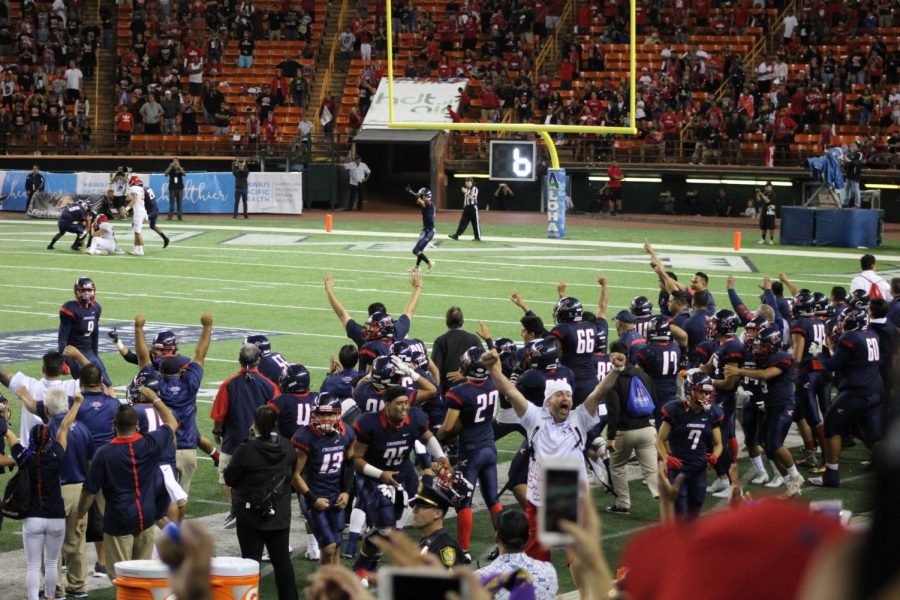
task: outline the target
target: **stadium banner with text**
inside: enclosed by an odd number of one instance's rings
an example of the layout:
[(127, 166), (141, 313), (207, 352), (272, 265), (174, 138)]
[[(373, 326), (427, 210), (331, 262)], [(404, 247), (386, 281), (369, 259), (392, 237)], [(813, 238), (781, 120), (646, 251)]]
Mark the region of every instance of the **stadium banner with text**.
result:
[[(456, 111), (460, 100), (459, 88), (465, 88), (468, 79), (449, 79), (445, 81), (416, 79), (396, 78), (394, 82), (394, 119), (400, 121), (411, 121), (441, 123), (451, 123), (451, 119), (446, 109), (449, 105)], [(382, 78), (364, 120), (362, 129), (387, 129), (389, 121), (389, 99), (387, 78)]]
[(565, 238), (565, 227), (567, 203), (567, 177), (564, 169), (549, 169), (546, 178), (545, 192), (546, 196), (547, 230), (547, 236), (551, 238)]
[[(248, 181), (248, 213), (285, 214), (302, 214), (302, 173), (250, 173)], [(183, 201), (183, 212), (198, 214), (230, 214), (234, 207), (234, 176), (230, 173), (195, 172), (186, 174)], [(56, 173), (44, 172), (46, 192), (60, 195), (56, 200), (48, 200), (48, 206), (38, 211), (29, 211), (29, 215), (38, 218), (57, 218), (50, 205), (65, 196), (103, 196), (109, 185), (109, 173)], [(0, 196), (4, 197), (2, 205), (3, 210), (25, 212), (27, 200), (24, 181), (30, 171), (5, 171), (0, 182)], [(155, 191), (160, 212), (167, 212), (169, 203), (168, 178), (161, 174), (137, 174)]]
[[(26, 211), (27, 195), (25, 188), (25, 181), (30, 172), (25, 170), (12, 170), (5, 171), (0, 190), (0, 198), (3, 198), (2, 203), (3, 210), (8, 211), (22, 212)], [(45, 179), (45, 192), (64, 194), (70, 194), (75, 191), (77, 178), (75, 173), (57, 173), (41, 172)]]
[(63, 210), (77, 200), (83, 200), (87, 202), (95, 212), (102, 212), (101, 208), (103, 204), (105, 195), (95, 194), (75, 194), (52, 192), (36, 192), (26, 214), (31, 218), (44, 219), (58, 219)]

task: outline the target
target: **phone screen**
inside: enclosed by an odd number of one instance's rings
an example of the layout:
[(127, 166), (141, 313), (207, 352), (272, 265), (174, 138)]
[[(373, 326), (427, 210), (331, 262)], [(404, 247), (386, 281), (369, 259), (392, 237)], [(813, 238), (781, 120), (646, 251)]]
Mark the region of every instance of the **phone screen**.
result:
[(574, 470), (563, 470), (548, 468), (545, 474), (546, 496), (543, 501), (546, 505), (545, 531), (561, 533), (559, 521), (564, 519), (573, 522), (577, 522), (578, 512), (578, 495), (579, 489), (578, 472)]
[(444, 598), (447, 592), (454, 592), (461, 596), (462, 591), (460, 578), (450, 574), (442, 575), (431, 575), (427, 576), (402, 573), (393, 573), (393, 593), (390, 600), (420, 600), (428, 598)]

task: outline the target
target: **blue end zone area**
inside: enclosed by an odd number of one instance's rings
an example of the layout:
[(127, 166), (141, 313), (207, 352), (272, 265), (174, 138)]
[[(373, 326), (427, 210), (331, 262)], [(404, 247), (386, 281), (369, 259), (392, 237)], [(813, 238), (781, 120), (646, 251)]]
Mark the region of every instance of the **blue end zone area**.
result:
[[(45, 352), (57, 349), (57, 329), (44, 329), (27, 331), (0, 333), (0, 363), (8, 363), (29, 360), (41, 360)], [(180, 346), (195, 344), (199, 339), (203, 329), (198, 325), (182, 325), (160, 322), (148, 322), (144, 328), (148, 345), (152, 343), (153, 339), (159, 331), (166, 330), (172, 331), (177, 337)], [(134, 349), (134, 322), (104, 323), (99, 340), (100, 352), (116, 352), (116, 346), (105, 334), (116, 327), (120, 340), (128, 347)], [(280, 334), (263, 331), (229, 328), (213, 327), (212, 341), (242, 340), (253, 334), (263, 334), (271, 338)]]

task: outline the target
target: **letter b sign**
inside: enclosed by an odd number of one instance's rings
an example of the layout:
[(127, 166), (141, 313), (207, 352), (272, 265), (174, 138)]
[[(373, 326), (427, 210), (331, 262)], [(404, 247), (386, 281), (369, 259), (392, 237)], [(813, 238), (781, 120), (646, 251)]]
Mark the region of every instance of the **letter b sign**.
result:
[(490, 176), (491, 180), (510, 181), (534, 181), (536, 177), (535, 168), (536, 144), (532, 142), (491, 141), (490, 150)]

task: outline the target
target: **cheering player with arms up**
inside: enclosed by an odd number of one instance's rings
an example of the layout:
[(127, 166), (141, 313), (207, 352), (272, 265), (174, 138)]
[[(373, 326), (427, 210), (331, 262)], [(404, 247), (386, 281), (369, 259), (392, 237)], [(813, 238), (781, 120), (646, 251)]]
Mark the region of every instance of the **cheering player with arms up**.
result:
[(418, 257), (414, 270), (419, 270), (419, 266), (423, 261), (427, 266), (427, 272), (429, 273), (433, 270), (435, 262), (428, 259), (424, 251), (433, 238), (435, 233), (435, 218), (436, 208), (432, 200), (432, 193), (430, 189), (424, 187), (419, 189), (418, 192), (413, 192), (411, 188), (407, 186), (406, 190), (415, 197), (416, 203), (421, 209), (423, 227), (418, 240), (411, 252)]

